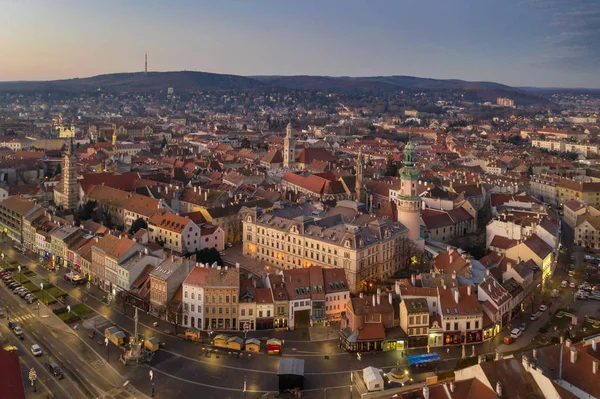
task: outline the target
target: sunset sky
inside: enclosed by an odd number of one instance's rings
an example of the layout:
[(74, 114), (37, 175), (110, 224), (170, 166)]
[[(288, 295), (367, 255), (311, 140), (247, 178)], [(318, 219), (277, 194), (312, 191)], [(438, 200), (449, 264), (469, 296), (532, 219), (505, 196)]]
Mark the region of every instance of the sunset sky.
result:
[(101, 1), (39, 0), (0, 0), (0, 81), (53, 79), (90, 76), (104, 73), (142, 71), (144, 66), (144, 52), (148, 53), (150, 70), (192, 70), (245, 75), (294, 74), (342, 76), (398, 75), (492, 81), (521, 86), (600, 87), (600, 0), (594, 0), (423, 0), (357, 1), (353, 0), (251, 1), (199, 1), (105, 0)]

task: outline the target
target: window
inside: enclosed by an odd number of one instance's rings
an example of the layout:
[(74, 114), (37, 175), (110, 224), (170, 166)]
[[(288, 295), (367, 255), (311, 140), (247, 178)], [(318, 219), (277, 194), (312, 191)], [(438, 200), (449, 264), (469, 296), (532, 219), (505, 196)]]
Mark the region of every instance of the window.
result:
[(410, 325), (414, 324), (414, 318), (415, 317), (411, 316), (409, 318), (409, 323)]
[(270, 317), (271, 316), (270, 311), (271, 310), (267, 310), (267, 317)]
[(253, 316), (253, 309), (249, 309), (248, 314), (249, 316)]
[(195, 305), (193, 304), (191, 304), (191, 311), (194, 312), (195, 312)]
[(456, 322), (454, 324), (454, 330), (457, 330), (455, 331), (459, 330), (459, 324), (460, 323)]
[(241, 316), (245, 316), (245, 309), (241, 309)]
[(195, 299), (195, 295), (192, 291), (191, 295), (191, 299), (194, 300)]
[(466, 323), (466, 329), (469, 330), (470, 330), (470, 324), (471, 324), (468, 320)]
[(219, 314), (222, 314), (223, 312), (223, 308), (219, 308)]
[(479, 329), (479, 321), (475, 321), (475, 329)]
[(188, 298), (188, 293), (186, 290), (184, 293), (184, 297), (187, 298)]
[(263, 311), (262, 310), (258, 312), (258, 317), (261, 318), (263, 317)]
[(229, 303), (229, 300), (230, 298), (228, 294), (226, 297), (226, 303)]

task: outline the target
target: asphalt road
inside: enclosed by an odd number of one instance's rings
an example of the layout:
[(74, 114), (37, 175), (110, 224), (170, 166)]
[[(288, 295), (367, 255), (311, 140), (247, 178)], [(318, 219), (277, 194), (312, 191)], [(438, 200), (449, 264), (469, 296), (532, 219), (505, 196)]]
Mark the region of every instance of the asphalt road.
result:
[[(49, 392), (59, 397), (78, 399), (97, 397), (105, 389), (111, 388), (106, 381), (103, 381), (102, 376), (94, 372), (85, 360), (86, 353), (78, 347), (79, 339), (69, 332), (53, 327), (52, 322), (53, 315), (49, 315), (49, 311), (45, 306), (41, 305), (38, 319), (37, 304), (29, 305), (18, 296), (14, 294), (2, 283), (0, 289), (0, 297), (3, 305), (8, 311), (8, 317), (24, 330), (25, 340), (20, 340), (7, 328), (8, 318), (2, 323), (3, 335), (8, 338), (10, 343), (19, 348), (19, 355), (28, 368), (34, 367), (40, 379), (48, 388)], [(66, 377), (60, 380), (48, 373), (46, 367), (49, 362), (55, 362), (62, 367)], [(34, 357), (29, 350), (33, 344), (38, 344), (42, 349), (43, 353), (42, 357)]]

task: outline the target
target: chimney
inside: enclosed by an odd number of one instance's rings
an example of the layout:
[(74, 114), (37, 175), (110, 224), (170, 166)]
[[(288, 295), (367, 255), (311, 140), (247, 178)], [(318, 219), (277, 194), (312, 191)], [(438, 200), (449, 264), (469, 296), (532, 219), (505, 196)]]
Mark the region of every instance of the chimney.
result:
[(458, 304), (460, 299), (460, 294), (458, 288), (456, 288), (454, 292), (454, 298), (456, 303)]
[(468, 296), (471, 296), (472, 292), (472, 288), (469, 284), (469, 286), (467, 286), (467, 292)]
[(484, 355), (479, 355), (478, 360), (478, 364), (481, 364), (486, 362), (486, 356)]
[(568, 348), (572, 347), (571, 346), (572, 341), (570, 339), (566, 339), (565, 342), (565, 346)]
[(205, 191), (204, 196), (204, 201), (207, 201), (208, 195), (208, 191)]
[(535, 347), (532, 352), (533, 358), (536, 359), (537, 359), (537, 350)]
[(592, 362), (592, 368), (593, 374), (597, 374), (598, 373), (599, 365), (599, 361), (598, 359), (594, 359)]
[(430, 399), (429, 392), (429, 387), (425, 386), (423, 388), (423, 399)]
[(597, 351), (597, 347), (596, 340), (594, 339), (591, 341), (591, 345), (594, 352), (596, 352)]
[(490, 269), (486, 269), (486, 276), (490, 276)]
[(361, 293), (363, 292), (359, 293), (359, 298), (362, 299), (363, 299), (363, 293)]
[(171, 262), (175, 263), (174, 262), (175, 259), (173, 258), (175, 258), (173, 254), (171, 257)]
[(502, 387), (500, 382), (499, 380), (496, 384), (496, 393), (498, 397), (502, 397)]
[(392, 301), (393, 299), (391, 291), (389, 294), (388, 292), (388, 300), (390, 305), (392, 305)]
[(395, 289), (396, 295), (400, 296), (401, 294), (401, 289), (399, 281), (396, 281), (395, 285)]
[(451, 393), (454, 393), (455, 389), (455, 382), (453, 381), (451, 381), (449, 385), (449, 389)]
[(570, 360), (572, 364), (575, 364), (577, 360), (578, 354), (577, 350), (575, 347), (571, 347), (570, 354)]
[(372, 306), (375, 307), (376, 305), (376, 297), (374, 294), (372, 297)]
[(501, 360), (502, 358), (502, 354), (500, 352), (496, 352), (495, 355), (495, 361)]
[(412, 274), (411, 275), (411, 284), (413, 287), (416, 286), (416, 277), (414, 273)]
[(377, 290), (377, 305), (380, 305), (381, 290), (379, 287)]
[(455, 279), (457, 278), (457, 274), (455, 270), (453, 270), (452, 275), (452, 279), (456, 280)]
[(512, 270), (512, 264), (513, 263), (509, 262), (507, 264), (507, 269), (508, 271)]
[(238, 269), (240, 268), (240, 264), (236, 262), (235, 266), (237, 270)]

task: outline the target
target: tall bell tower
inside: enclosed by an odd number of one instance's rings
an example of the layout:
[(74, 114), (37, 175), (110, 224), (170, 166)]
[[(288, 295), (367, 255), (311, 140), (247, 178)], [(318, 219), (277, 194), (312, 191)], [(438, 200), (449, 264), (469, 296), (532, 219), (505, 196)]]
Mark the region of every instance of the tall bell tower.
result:
[(356, 161), (355, 169), (356, 169), (355, 193), (355, 198), (357, 202), (365, 203), (363, 187), (364, 185), (364, 160), (362, 152), (362, 147), (360, 147), (359, 150)]
[(292, 129), (291, 121), (286, 128), (286, 136), (284, 140), (284, 167), (288, 169), (293, 169), (295, 166), (295, 147), (296, 141), (293, 136)]
[(413, 241), (418, 241), (420, 238), (420, 219), (421, 199), (418, 194), (418, 183), (420, 171), (415, 166), (415, 149), (411, 140), (406, 145), (404, 151), (404, 164), (399, 173), (401, 179), (400, 194), (397, 199), (398, 219), (402, 224), (408, 228), (408, 238)]

